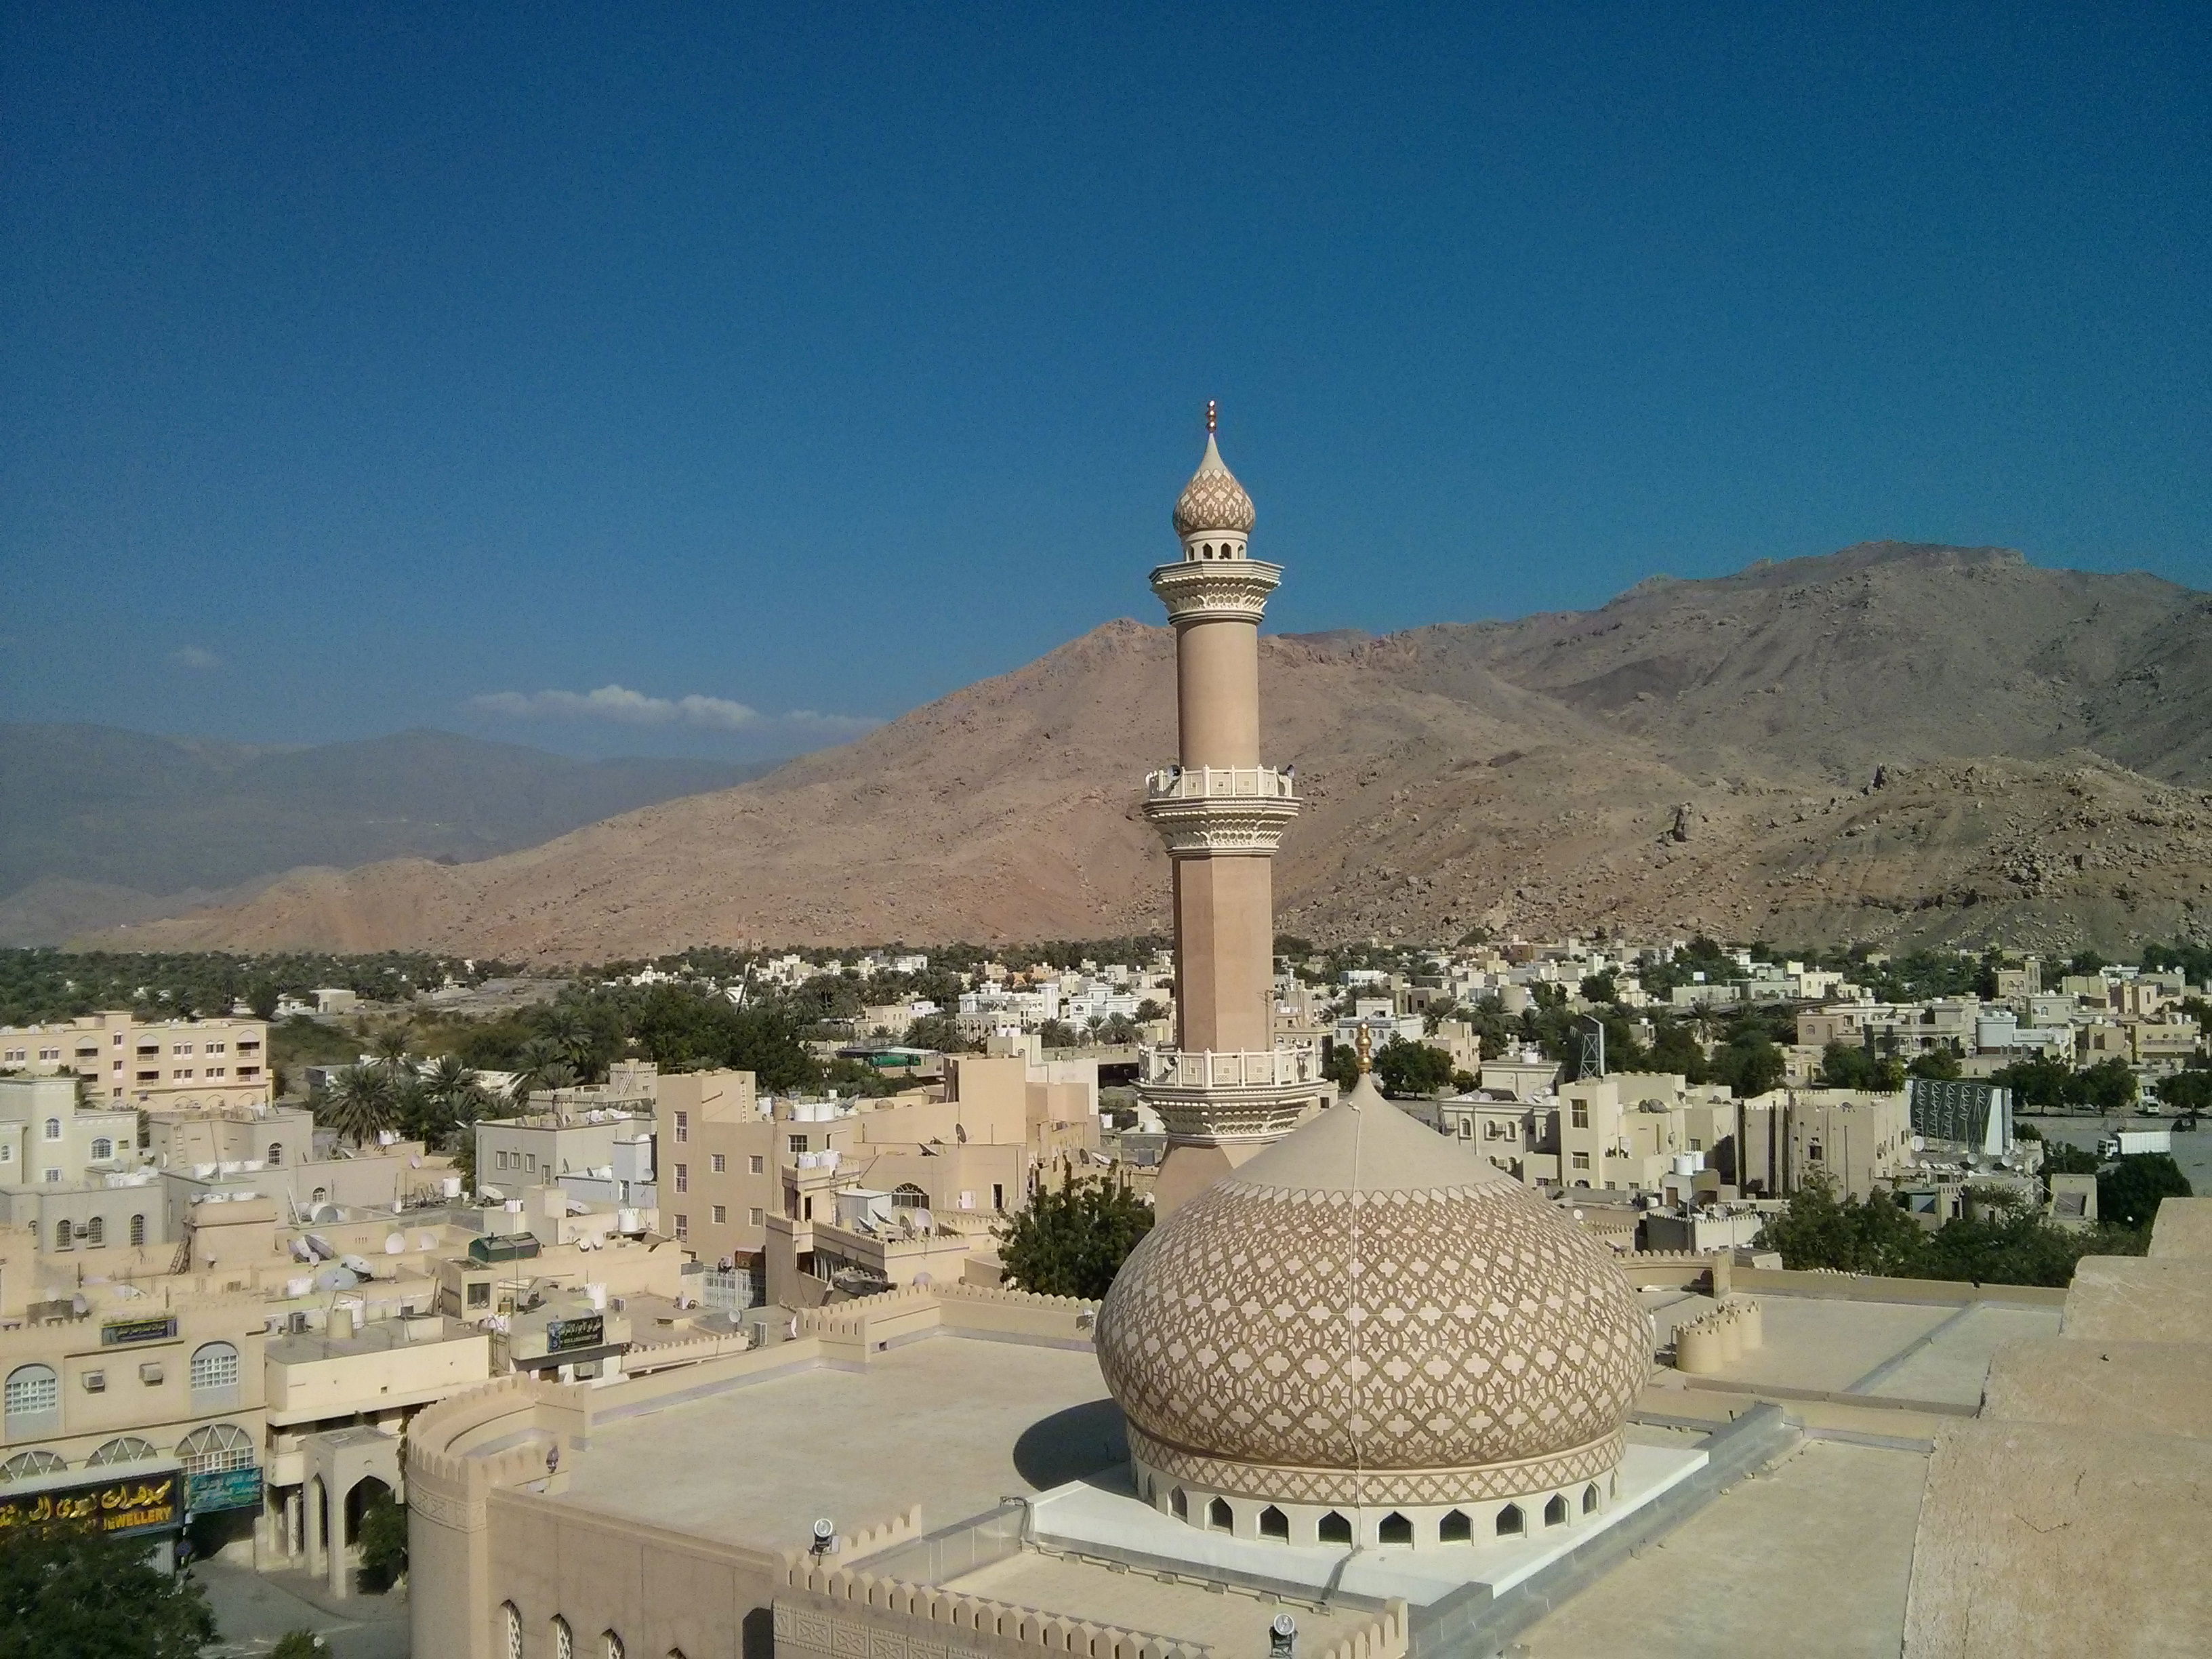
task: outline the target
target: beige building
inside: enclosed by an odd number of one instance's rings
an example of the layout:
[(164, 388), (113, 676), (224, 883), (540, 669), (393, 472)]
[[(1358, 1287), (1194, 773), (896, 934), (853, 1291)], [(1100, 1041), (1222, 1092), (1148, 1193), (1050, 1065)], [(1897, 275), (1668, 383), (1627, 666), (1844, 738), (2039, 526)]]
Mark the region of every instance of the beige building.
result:
[(0, 1067), (19, 1067), (36, 1075), (62, 1073), (83, 1079), (94, 1097), (155, 1109), (190, 1110), (264, 1105), (272, 1099), (265, 1023), (253, 1018), (226, 1018), (142, 1022), (128, 1012), (109, 1012), (52, 1024), (0, 1028)]
[(1863, 1200), (1905, 1177), (1916, 1164), (1906, 1093), (1870, 1094), (1843, 1090), (1787, 1090), (1737, 1103), (1735, 1111), (1738, 1158), (1736, 1183), (1744, 1192), (1772, 1196), (1792, 1195), (1815, 1173), (1832, 1181), (1839, 1194)]

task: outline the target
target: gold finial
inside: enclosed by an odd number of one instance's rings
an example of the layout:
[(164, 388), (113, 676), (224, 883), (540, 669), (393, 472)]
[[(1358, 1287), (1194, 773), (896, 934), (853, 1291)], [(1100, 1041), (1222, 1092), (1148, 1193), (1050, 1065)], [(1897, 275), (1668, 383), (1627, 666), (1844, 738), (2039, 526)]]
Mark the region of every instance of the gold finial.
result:
[(1206, 428), (1209, 435), (1214, 434), (1217, 428), (1218, 407), (1216, 400), (1209, 399), (1206, 405)]
[(1358, 1069), (1363, 1075), (1371, 1070), (1371, 1030), (1364, 1022), (1358, 1028), (1356, 1039)]

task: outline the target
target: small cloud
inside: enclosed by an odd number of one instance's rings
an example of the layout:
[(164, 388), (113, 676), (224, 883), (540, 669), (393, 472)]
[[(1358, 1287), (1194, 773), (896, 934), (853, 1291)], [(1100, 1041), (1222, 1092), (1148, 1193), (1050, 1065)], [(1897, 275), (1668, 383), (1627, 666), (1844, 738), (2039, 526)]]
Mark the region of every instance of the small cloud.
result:
[(223, 666), (223, 659), (212, 652), (195, 645), (185, 645), (169, 653), (168, 660), (178, 666), (194, 671), (211, 671)]
[(468, 705), (478, 712), (520, 720), (593, 720), (635, 726), (684, 726), (723, 731), (755, 731), (771, 726), (844, 737), (873, 729), (878, 721), (799, 709), (780, 716), (767, 714), (738, 702), (694, 693), (678, 698), (657, 697), (613, 684), (587, 692), (548, 690), (529, 694), (509, 690), (472, 697)]

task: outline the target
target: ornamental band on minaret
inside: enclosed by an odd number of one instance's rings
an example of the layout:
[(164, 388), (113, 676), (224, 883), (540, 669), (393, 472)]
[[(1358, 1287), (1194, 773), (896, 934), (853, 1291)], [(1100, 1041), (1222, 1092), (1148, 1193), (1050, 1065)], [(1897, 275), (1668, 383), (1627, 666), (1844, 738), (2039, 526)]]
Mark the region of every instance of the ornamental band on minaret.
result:
[(1262, 763), (1259, 732), (1258, 631), (1267, 597), (1280, 582), (1281, 568), (1249, 558), (1247, 542), (1256, 519), (1252, 500), (1220, 459), (1214, 405), (1209, 402), (1205, 455), (1174, 508), (1183, 557), (1152, 572), (1151, 586), (1164, 604), (1176, 638), (1179, 763), (1149, 776), (1145, 811), (1166, 842), (1173, 878), (1177, 1024), (1176, 1047), (1146, 1053), (1140, 1094), (1160, 1114), (1170, 1137), (1157, 1194), (1164, 1214), (1293, 1127), (1325, 1091), (1317, 1056), (1277, 1047), (1273, 1032), (1273, 951), (1271, 860), (1284, 830), (1299, 810), (1291, 772)]

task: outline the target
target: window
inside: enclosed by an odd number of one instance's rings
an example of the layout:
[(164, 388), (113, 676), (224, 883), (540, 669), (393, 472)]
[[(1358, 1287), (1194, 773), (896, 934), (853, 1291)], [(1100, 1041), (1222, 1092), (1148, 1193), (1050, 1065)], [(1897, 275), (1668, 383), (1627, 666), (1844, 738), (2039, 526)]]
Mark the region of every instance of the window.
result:
[(510, 1167), (510, 1152), (501, 1149), (495, 1153), (495, 1167), (502, 1170)]
[(623, 1642), (617, 1633), (611, 1630), (603, 1633), (602, 1642), (603, 1659), (625, 1659), (625, 1652)]
[(1577, 1152), (1571, 1154), (1571, 1166), (1574, 1170), (1587, 1171), (1591, 1168), (1590, 1156), (1588, 1152)]
[(266, 1148), (265, 1163), (270, 1167), (280, 1167), (283, 1162), (283, 1148), (281, 1143), (272, 1143)]
[(710, 1155), (710, 1164), (711, 1171), (715, 1174), (722, 1174), (726, 1172), (726, 1156), (718, 1152)]
[(92, 1161), (104, 1161), (113, 1158), (113, 1145), (111, 1139), (100, 1136), (91, 1142), (90, 1154)]
[(14, 1455), (0, 1465), (0, 1483), (11, 1482), (18, 1480), (65, 1472), (67, 1466), (65, 1461), (57, 1455), (43, 1449), (34, 1449)]
[(42, 1172), (42, 1178), (47, 1183), (58, 1184), (61, 1179), (62, 1171), (57, 1168), (48, 1168)]
[(158, 1455), (156, 1449), (149, 1443), (137, 1437), (124, 1436), (109, 1441), (99, 1447), (88, 1460), (87, 1467), (95, 1467), (151, 1458)]
[(52, 1367), (40, 1363), (18, 1367), (8, 1375), (3, 1389), (0, 1389), (0, 1413), (4, 1413), (4, 1432), (10, 1439), (59, 1431), (59, 1376)]
[(688, 1241), (689, 1225), (688, 1214), (678, 1212), (673, 1218), (674, 1237), (679, 1243)]
[(240, 1380), (240, 1358), (237, 1348), (230, 1343), (217, 1341), (201, 1346), (191, 1356), (189, 1370), (190, 1387), (194, 1394), (234, 1391)]
[(1438, 1541), (1446, 1543), (1471, 1541), (1472, 1534), (1472, 1520), (1464, 1511), (1455, 1509), (1445, 1514), (1439, 1523)]
[(206, 1068), (206, 1075), (210, 1079), (222, 1079), (226, 1074), (226, 1068), (220, 1066), (210, 1066)]
[(226, 1043), (217, 1041), (205, 1043), (204, 1053), (211, 1055), (224, 1053), (226, 1049)]
[(556, 1659), (574, 1659), (573, 1633), (566, 1620), (556, 1615), (552, 1621), (553, 1644)]
[(146, 1218), (142, 1212), (131, 1217), (129, 1227), (129, 1243), (134, 1246), (143, 1246), (147, 1241)]
[(1288, 1540), (1289, 1534), (1288, 1516), (1279, 1507), (1269, 1505), (1261, 1511), (1258, 1520), (1258, 1531), (1261, 1537)]
[(1524, 1514), (1516, 1504), (1509, 1504), (1500, 1510), (1497, 1516), (1495, 1526), (1496, 1534), (1502, 1537), (1523, 1535), (1526, 1528)]
[(1601, 1496), (1595, 1482), (1586, 1486), (1582, 1501), (1583, 1512), (1586, 1514), (1595, 1513), (1599, 1508)]
[(792, 1134), (787, 1137), (787, 1147), (790, 1153), (794, 1155), (805, 1154), (810, 1151), (809, 1136), (803, 1134)]
[(1400, 1512), (1394, 1511), (1383, 1518), (1378, 1527), (1378, 1540), (1381, 1544), (1410, 1546), (1413, 1541), (1413, 1529), (1410, 1519)]
[(1352, 1526), (1348, 1519), (1338, 1512), (1333, 1510), (1322, 1516), (1317, 1524), (1317, 1540), (1323, 1544), (1351, 1545), (1352, 1540)]
[(726, 1224), (727, 1218), (726, 1206), (717, 1204), (711, 1206), (712, 1222), (717, 1225)]
[(535, 1154), (524, 1154), (524, 1166), (526, 1173), (536, 1173), (538, 1165), (538, 1159)]
[(1808, 1155), (1809, 1162), (1819, 1163), (1823, 1161), (1823, 1149), (1822, 1143), (1818, 1138), (1809, 1141)]
[(501, 1609), (507, 1659), (524, 1659), (522, 1623), (518, 1609), (511, 1603), (504, 1603)]
[(757, 1154), (749, 1158), (749, 1173), (757, 1176), (764, 1173), (764, 1158)]
[(673, 1125), (673, 1139), (679, 1144), (688, 1143), (689, 1112), (684, 1110), (677, 1110), (672, 1113)]
[(44, 1139), (48, 1141), (58, 1141), (62, 1139), (63, 1130), (61, 1120), (58, 1118), (51, 1118), (46, 1121), (44, 1127)]
[(174, 1044), (172, 1051), (173, 1055), (191, 1055), (194, 1051), (194, 1044), (188, 1042)]
[(465, 1303), (467, 1307), (473, 1309), (489, 1307), (490, 1299), (490, 1284), (489, 1280), (467, 1283), (465, 1286)]
[(1571, 1103), (1571, 1127), (1578, 1129), (1588, 1129), (1590, 1126), (1589, 1102), (1583, 1099), (1575, 1099)]
[(85, 1238), (88, 1247), (96, 1248), (104, 1246), (104, 1218), (95, 1216), (85, 1224)]
[(1544, 1511), (1544, 1522), (1548, 1527), (1563, 1524), (1569, 1520), (1569, 1506), (1564, 1496), (1556, 1494), (1548, 1500)]
[(1210, 1504), (1208, 1512), (1208, 1525), (1213, 1529), (1229, 1531), (1233, 1529), (1234, 1520), (1232, 1508), (1224, 1498), (1216, 1498)]
[(890, 1204), (896, 1208), (920, 1209), (929, 1207), (929, 1197), (925, 1189), (914, 1183), (901, 1183), (890, 1194)]
[(749, 1226), (758, 1228), (764, 1226), (764, 1212), (763, 1207), (754, 1206), (749, 1209)]
[[(55, 1223), (53, 1249), (58, 1251), (65, 1251), (73, 1248), (73, 1227), (70, 1221), (64, 1219)], [(58, 1176), (58, 1171), (47, 1171), (49, 1178)]]
[(688, 1192), (688, 1164), (678, 1163), (673, 1165), (674, 1184), (675, 1190), (679, 1193)]
[(181, 1080), (191, 1080), (195, 1075), (192, 1068), (183, 1068), (172, 1071), (172, 1079)]

